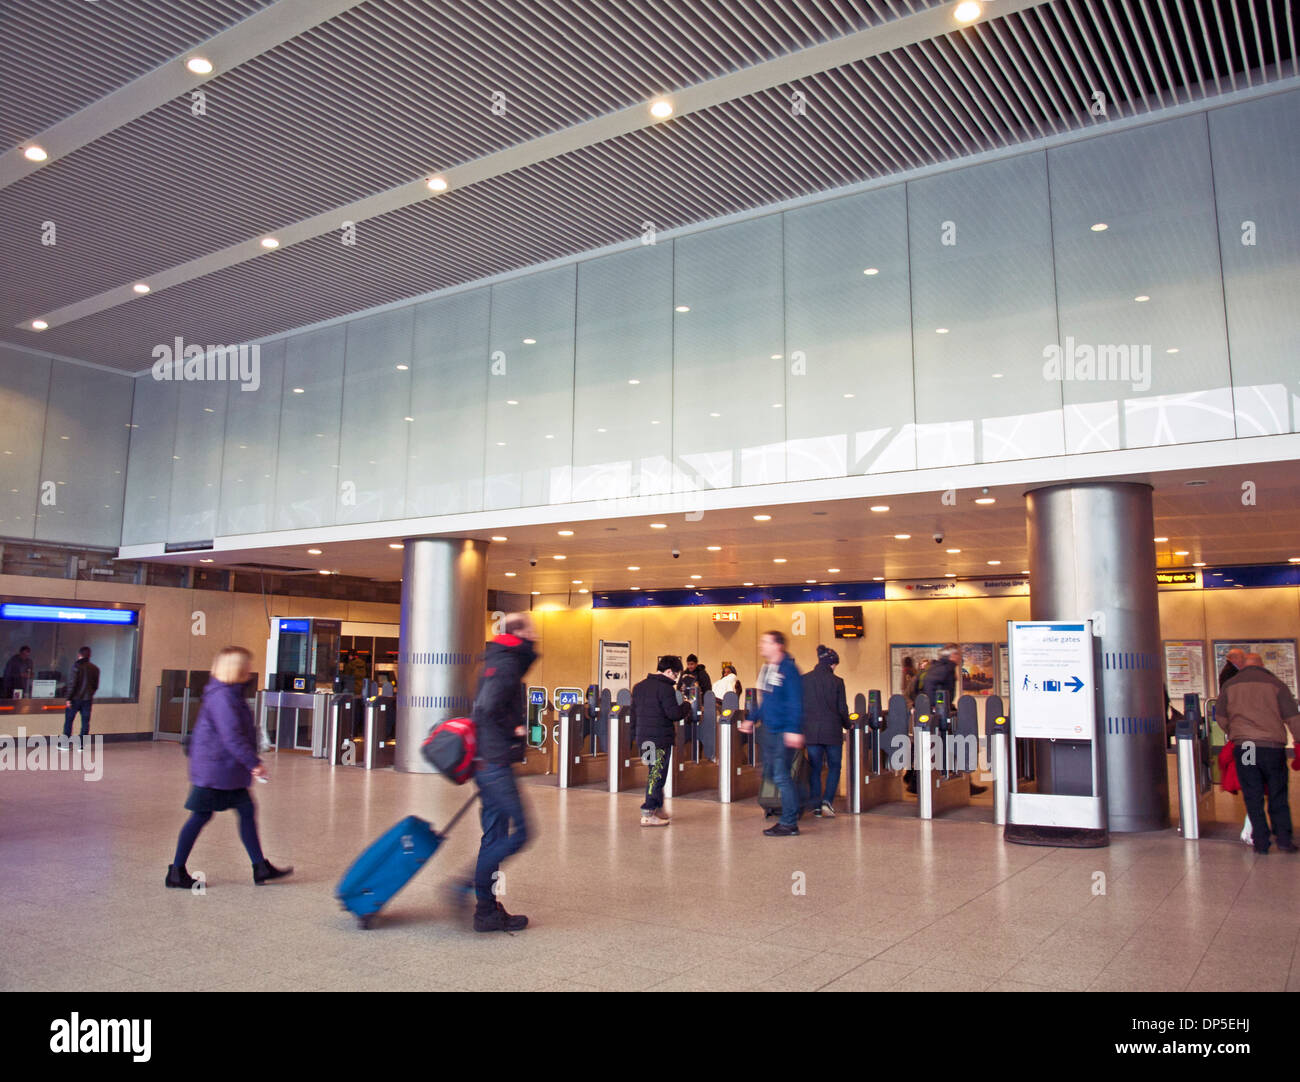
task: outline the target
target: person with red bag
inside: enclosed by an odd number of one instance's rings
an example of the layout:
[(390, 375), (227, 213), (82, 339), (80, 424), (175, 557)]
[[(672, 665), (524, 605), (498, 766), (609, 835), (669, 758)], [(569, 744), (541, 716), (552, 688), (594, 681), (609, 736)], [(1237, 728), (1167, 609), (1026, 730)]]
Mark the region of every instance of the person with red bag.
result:
[(535, 646), (537, 634), (529, 613), (511, 613), (502, 619), (502, 632), (490, 642), (484, 656), (484, 668), (471, 714), (477, 731), (479, 768), (474, 775), (481, 799), (482, 838), (474, 875), (476, 906), (473, 925), (476, 932), (520, 931), (529, 923), (526, 916), (508, 914), (493, 891), (501, 863), (524, 847), (529, 834), (526, 814), (513, 771), (513, 764), (525, 759), (526, 711), (523, 678), (538, 656)]

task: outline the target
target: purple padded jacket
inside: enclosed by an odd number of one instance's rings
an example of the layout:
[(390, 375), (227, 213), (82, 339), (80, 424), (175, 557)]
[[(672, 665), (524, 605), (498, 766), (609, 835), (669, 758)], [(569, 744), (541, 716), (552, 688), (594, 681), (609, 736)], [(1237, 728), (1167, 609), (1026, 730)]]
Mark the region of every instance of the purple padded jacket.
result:
[(192, 785), (227, 790), (246, 788), (251, 784), (251, 770), (260, 763), (256, 730), (252, 714), (243, 696), (243, 686), (210, 679), (204, 689), (199, 712), (190, 742), (189, 774)]

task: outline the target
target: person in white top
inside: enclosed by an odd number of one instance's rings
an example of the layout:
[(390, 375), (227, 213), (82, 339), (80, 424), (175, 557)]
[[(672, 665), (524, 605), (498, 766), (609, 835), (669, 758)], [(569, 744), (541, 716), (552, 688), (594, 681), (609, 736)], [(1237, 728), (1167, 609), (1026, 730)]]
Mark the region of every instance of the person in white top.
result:
[(740, 697), (743, 690), (733, 665), (728, 662), (722, 662), (722, 676), (711, 686), (716, 698), (720, 703), (727, 692), (734, 691)]

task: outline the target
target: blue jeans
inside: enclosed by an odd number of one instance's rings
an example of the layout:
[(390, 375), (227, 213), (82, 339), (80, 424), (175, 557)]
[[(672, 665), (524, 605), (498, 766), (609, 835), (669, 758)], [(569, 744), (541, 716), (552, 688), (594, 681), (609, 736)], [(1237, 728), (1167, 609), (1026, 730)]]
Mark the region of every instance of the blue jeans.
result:
[(791, 776), (791, 765), (795, 750), (784, 745), (784, 734), (771, 731), (765, 726), (761, 728), (763, 743), (763, 775), (772, 779), (777, 787), (781, 800), (780, 824), (791, 827), (797, 826), (799, 808), (797, 792)]
[(478, 911), (484, 913), (494, 910), (497, 899), (493, 893), (494, 876), (503, 861), (521, 849), (527, 843), (527, 827), (525, 813), (511, 765), (489, 765), (483, 766), (475, 775), (481, 799), (481, 822), (483, 834), (475, 871), (474, 882)]
[[(809, 743), (806, 747), (810, 768), (811, 805), (815, 808), (819, 807), (823, 801), (833, 804), (840, 780), (843, 746), (839, 744), (830, 745)], [(828, 765), (825, 790), (825, 796), (822, 795), (821, 779), (823, 763)]]
[(70, 705), (65, 708), (65, 722), (63, 730), (64, 736), (70, 736), (73, 722), (77, 714), (81, 714), (81, 721), (80, 736), (88, 736), (91, 711), (93, 699), (76, 699), (69, 700)]

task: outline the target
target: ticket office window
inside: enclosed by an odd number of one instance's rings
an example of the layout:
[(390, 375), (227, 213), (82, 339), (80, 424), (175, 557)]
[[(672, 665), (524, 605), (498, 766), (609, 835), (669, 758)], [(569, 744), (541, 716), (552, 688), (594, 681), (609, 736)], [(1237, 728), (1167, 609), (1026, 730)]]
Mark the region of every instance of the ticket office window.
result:
[[(62, 605), (56, 600), (6, 597), (0, 597), (0, 663), (4, 665), (2, 695), (6, 703), (16, 699), (32, 701), (65, 699), (70, 691), (79, 650), (83, 645), (91, 649), (91, 660), (101, 671), (95, 702), (134, 702), (138, 701), (140, 640), (143, 612), (131, 607)], [(31, 647), (30, 668), (18, 660), (23, 646)]]

